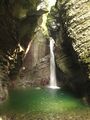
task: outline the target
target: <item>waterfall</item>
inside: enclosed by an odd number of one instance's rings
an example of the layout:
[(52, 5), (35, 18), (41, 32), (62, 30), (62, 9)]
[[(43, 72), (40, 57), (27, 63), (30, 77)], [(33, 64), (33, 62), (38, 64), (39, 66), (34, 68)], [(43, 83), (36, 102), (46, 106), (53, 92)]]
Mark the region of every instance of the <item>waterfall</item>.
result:
[(53, 38), (50, 37), (50, 83), (49, 87), (53, 89), (58, 89), (60, 87), (57, 86), (56, 73), (55, 61), (54, 50), (54, 46), (55, 42)]

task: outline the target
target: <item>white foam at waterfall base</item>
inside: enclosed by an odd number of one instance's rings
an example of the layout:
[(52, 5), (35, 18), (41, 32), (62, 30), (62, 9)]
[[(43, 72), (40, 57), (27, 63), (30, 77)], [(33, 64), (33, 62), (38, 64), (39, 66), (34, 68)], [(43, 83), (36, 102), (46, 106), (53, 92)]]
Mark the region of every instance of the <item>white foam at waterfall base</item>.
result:
[(60, 89), (60, 87), (56, 86), (48, 86), (48, 88), (53, 89)]
[(54, 51), (54, 46), (55, 42), (53, 38), (50, 37), (50, 83), (48, 87), (49, 88), (55, 89), (59, 89), (59, 87), (57, 85), (56, 72), (55, 62)]

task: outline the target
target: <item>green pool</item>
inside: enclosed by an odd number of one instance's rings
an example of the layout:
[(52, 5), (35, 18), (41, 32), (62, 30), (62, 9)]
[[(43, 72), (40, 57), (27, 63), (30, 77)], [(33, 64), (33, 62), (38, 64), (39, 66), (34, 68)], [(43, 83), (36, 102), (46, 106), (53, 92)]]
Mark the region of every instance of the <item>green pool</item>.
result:
[(90, 120), (90, 108), (86, 106), (82, 103), (81, 103), (79, 99), (76, 98), (71, 94), (63, 90), (59, 89), (58, 90), (46, 88), (42, 89), (38, 88), (33, 88), (35, 89), (14, 89), (9, 91), (9, 96), (7, 101), (2, 104), (0, 104), (0, 120)]
[(49, 89), (44, 89), (36, 88), (34, 89), (14, 89), (10, 91), (9, 92), (9, 97), (7, 101), (0, 105), (0, 109), (1, 113), (8, 113), (12, 112), (16, 113), (19, 112), (17, 113), (33, 112), (31, 113), (36, 112), (34, 113), (40, 112), (44, 113), (47, 112), (51, 113), (53, 112), (55, 113), (60, 112), (64, 112), (69, 110), (70, 111), (78, 109), (84, 109), (85, 107), (85, 105), (80, 102), (81, 101), (77, 99), (69, 93), (64, 91), (60, 89), (61, 90)]

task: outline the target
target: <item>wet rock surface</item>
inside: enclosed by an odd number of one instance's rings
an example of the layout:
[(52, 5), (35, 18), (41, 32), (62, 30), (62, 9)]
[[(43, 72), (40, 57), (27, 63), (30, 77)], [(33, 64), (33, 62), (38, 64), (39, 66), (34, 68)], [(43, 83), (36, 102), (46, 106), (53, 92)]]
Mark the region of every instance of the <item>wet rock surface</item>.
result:
[(49, 69), (50, 71), (49, 64), (50, 64), (49, 61), (49, 55), (46, 56), (39, 61), (36, 66), (35, 66), (31, 69), (22, 70), (21, 74), (20, 72), (20, 77), (19, 78), (16, 82), (16, 86), (23, 87), (37, 87), (35, 86), (39, 87), (38, 86), (42, 87), (48, 85), (49, 83), (49, 77), (50, 73)]
[(80, 110), (74, 111), (70, 111), (70, 114), (69, 112), (59, 113), (54, 113), (56, 114), (52, 113), (36, 113), (30, 114), (32, 113), (21, 114), (17, 114), (11, 113), (13, 114), (8, 113), (7, 115), (0, 116), (1, 119), (2, 117), (2, 120), (9, 120), (7, 119), (12, 120), (21, 120), (19, 119), (26, 120), (89, 120), (90, 118), (90, 110), (88, 109), (86, 110), (82, 110), (78, 111)]

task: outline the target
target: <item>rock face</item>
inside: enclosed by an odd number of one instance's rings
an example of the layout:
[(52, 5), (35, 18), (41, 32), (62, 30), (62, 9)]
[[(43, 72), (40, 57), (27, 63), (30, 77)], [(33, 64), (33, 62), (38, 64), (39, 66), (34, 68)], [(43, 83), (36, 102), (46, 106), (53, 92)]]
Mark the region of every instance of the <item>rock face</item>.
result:
[[(19, 81), (18, 79), (17, 84), (21, 85), (22, 86), (27, 87), (28, 85), (31, 86), (36, 86), (47, 85), (49, 80), (49, 72), (50, 74), (49, 69), (49, 47), (46, 31), (45, 26), (46, 18), (43, 22), (44, 15), (43, 17), (43, 14), (47, 13), (46, 5), (45, 3), (47, 2), (43, 1), (42, 1), (40, 5), (38, 6), (39, 10), (39, 12), (37, 12), (37, 16), (38, 15), (42, 13), (42, 14), (41, 18), (40, 16), (37, 22), (37, 26), (34, 31), (33, 35), (29, 43), (25, 52), (25, 54), (23, 60), (22, 67), (19, 74), (20, 74)], [(33, 23), (33, 20), (32, 21)], [(30, 84), (27, 84), (28, 83)]]
[[(3, 78), (6, 80), (5, 84), (7, 84), (7, 80), (7, 78), (10, 83), (8, 84), (10, 87), (14, 87), (16, 83), (15, 82), (19, 73), (19, 69), (21, 74), (22, 74), (22, 68), (25, 67), (26, 71), (30, 71), (30, 72), (25, 73), (26, 77), (28, 75), (27, 81), (28, 80), (30, 79), (29, 76), (35, 74), (31, 72), (31, 71), (35, 71), (35, 69), (36, 65), (39, 71), (40, 61), (45, 58), (45, 61), (48, 61), (48, 58), (46, 58), (44, 57), (48, 55), (47, 42), (47, 41), (44, 35), (43, 34), (43, 30), (41, 30), (40, 25), (42, 23), (42, 19), (43, 18), (39, 19), (43, 14), (47, 13), (46, 7), (46, 3), (45, 1), (37, 0), (29, 0), (25, 1), (19, 0), (11, 0), (7, 1), (5, 0), (1, 0), (0, 3), (0, 45), (0, 59), (1, 57), (4, 58), (0, 60), (0, 70), (3, 77), (0, 79), (0, 88), (1, 96), (3, 90), (2, 85)], [(31, 45), (30, 50), (29, 50), (27, 54), (26, 55), (28, 44), (30, 43)], [(44, 69), (47, 69), (47, 64), (50, 64), (48, 63), (49, 62), (45, 63), (46, 68)], [(44, 4), (45, 4), (43, 7), (41, 6)], [(4, 69), (5, 73), (3, 71)], [(35, 80), (37, 78), (36, 76)], [(37, 9), (38, 7), (38, 11)], [(24, 55), (24, 59), (23, 57)], [(38, 63), (38, 67), (37, 65)], [(20, 69), (21, 67), (21, 71)]]
[(66, 22), (68, 28), (67, 32), (68, 31), (70, 37), (74, 39), (73, 45), (74, 49), (77, 53), (79, 57), (79, 60), (82, 61), (87, 64), (87, 65), (89, 69), (89, 78), (90, 78), (90, 68), (89, 68), (90, 64), (90, 36), (89, 38), (90, 34), (90, 24), (89, 26), (90, 20), (90, 1), (88, 0), (83, 0), (79, 1), (79, 0), (77, 2), (74, 0), (70, 0), (70, 2), (67, 2), (65, 6), (66, 11), (67, 10), (66, 14), (68, 17), (67, 21)]
[[(63, 75), (63, 79), (65, 80), (61, 80), (61, 85), (62, 83), (66, 86), (68, 86), (71, 88), (75, 91), (80, 93), (81, 94), (86, 91), (87, 88), (86, 85), (89, 79), (90, 69), (90, 36), (89, 38), (90, 33), (90, 29), (89, 25), (90, 19), (90, 1), (88, 0), (80, 0), (82, 1), (76, 0), (72, 0), (66, 1), (62, 0), (57, 0), (56, 6), (52, 8), (52, 9), (49, 16), (48, 17), (48, 21), (47, 23), (48, 29), (52, 37), (55, 39), (56, 43), (56, 51), (55, 49), (56, 55), (56, 63), (59, 69)], [(84, 75), (83, 73), (84, 71)]]
[(30, 69), (21, 70), (18, 81), (17, 80), (16, 87), (41, 87), (45, 86), (49, 84), (49, 74), (50, 76), (49, 67), (49, 56), (46, 56), (41, 59), (40, 60), (37, 64), (37, 65), (34, 66)]
[(37, 30), (32, 39), (27, 48), (25, 55), (23, 59), (23, 68), (24, 66), (27, 70), (28, 68), (31, 69), (35, 66), (37, 65), (40, 60), (41, 59), (46, 56), (49, 52), (48, 48), (49, 50), (47, 43), (48, 42), (43, 33), (42, 34), (42, 30), (38, 29), (40, 30)]
[(7, 87), (3, 87), (1, 82), (0, 85), (0, 103), (4, 102), (8, 97), (8, 92)]
[[(20, 71), (20, 75), (19, 86), (21, 82), (22, 85), (25, 85), (26, 87), (29, 85), (25, 84), (28, 82), (30, 86), (40, 86), (48, 83), (49, 77), (49, 72), (50, 74), (49, 69), (49, 48), (48, 41), (44, 35), (42, 30), (40, 29), (42, 28), (38, 29), (33, 37), (32, 41), (29, 44), (27, 49), (23, 60), (23, 64), (21, 69)], [(23, 80), (23, 84), (22, 82)]]
[[(8, 83), (8, 79), (9, 81), (7, 74), (8, 70), (7, 72), (8, 68), (7, 67), (7, 61), (2, 57), (4, 56), (0, 55), (0, 103), (6, 100), (8, 96), (8, 88), (7, 90)], [(3, 65), (4, 61), (6, 64), (6, 65)]]
[[(14, 1), (10, 0), (6, 1), (7, 0), (1, 0), (0, 3), (0, 100), (5, 99), (7, 95), (6, 89), (7, 89), (8, 82), (10, 82), (10, 78), (12, 82), (14, 82), (13, 79), (16, 79), (16, 75), (17, 75), (22, 64), (22, 58), (23, 54), (27, 47), (27, 46), (31, 39), (34, 32), (35, 26), (36, 28), (38, 18), (44, 13), (40, 11), (37, 11), (37, 7), (40, 2), (40, 0), (35, 0), (31, 1), (31, 0), (24, 1), (18, 0), (19, 1), (13, 0)], [(23, 53), (20, 47), (22, 46), (23, 48)], [(15, 83), (11, 83), (9, 84), (13, 84)]]

